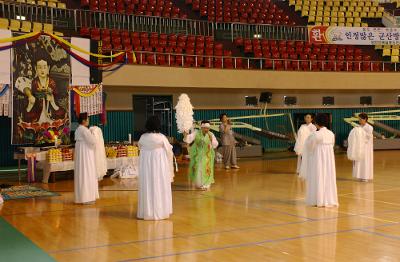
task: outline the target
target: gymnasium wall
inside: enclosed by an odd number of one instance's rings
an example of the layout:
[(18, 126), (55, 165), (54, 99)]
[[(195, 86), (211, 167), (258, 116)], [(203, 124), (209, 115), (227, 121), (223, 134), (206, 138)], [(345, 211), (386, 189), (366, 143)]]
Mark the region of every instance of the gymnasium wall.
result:
[(351, 72), (311, 72), (289, 71), (247, 70), (241, 70), (186, 68), (128, 65), (116, 71), (103, 73), (103, 83), (108, 86), (163, 87), (186, 88), (202, 88), (206, 87), (210, 88), (247, 89), (258, 89), (267, 88), (282, 89), (311, 90), (330, 89), (347, 90), (351, 89), (360, 90), (371, 90), (376, 89), (399, 90), (398, 83), (400, 79), (400, 74), (395, 72), (391, 73)]
[(400, 95), (400, 91), (396, 90), (384, 90), (380, 91), (362, 90), (293, 90), (261, 89), (227, 89), (193, 88), (189, 89), (177, 88), (137, 87), (123, 87), (109, 86), (104, 88), (107, 93), (107, 108), (111, 110), (132, 110), (133, 106), (132, 99), (132, 95), (172, 95), (175, 105), (180, 94), (184, 92), (190, 96), (193, 106), (198, 109), (249, 109), (245, 104), (245, 96), (259, 96), (261, 91), (271, 91), (273, 94), (272, 99), (272, 103), (267, 106), (270, 108), (285, 108), (283, 101), (283, 96), (297, 96), (297, 104), (294, 108), (315, 107), (322, 107), (322, 96), (335, 96), (335, 107), (359, 107), (360, 96), (372, 96), (374, 106), (384, 107), (392, 107), (397, 105), (397, 96)]

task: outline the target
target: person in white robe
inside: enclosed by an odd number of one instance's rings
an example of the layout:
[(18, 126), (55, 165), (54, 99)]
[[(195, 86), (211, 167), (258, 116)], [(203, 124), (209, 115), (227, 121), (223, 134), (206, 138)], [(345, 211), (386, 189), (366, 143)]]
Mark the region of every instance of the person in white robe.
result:
[(302, 159), (302, 155), (304, 144), (309, 135), (318, 129), (315, 126), (312, 122), (313, 118), (311, 114), (308, 114), (304, 116), (304, 118), (305, 124), (302, 124), (298, 131), (295, 145), (294, 150), (296, 153), (298, 157), (296, 173), (300, 174)]
[(102, 180), (103, 178), (107, 173), (107, 161), (104, 143), (104, 140), (102, 131), (99, 127), (95, 126), (91, 126), (89, 130), (90, 130), (94, 137), (96, 142), (95, 145), (95, 162), (98, 180)]
[(334, 150), (335, 140), (335, 134), (326, 128), (328, 121), (326, 115), (317, 115), (316, 120), (316, 124), (318, 131), (314, 131), (307, 139), (304, 146), (304, 152), (307, 156), (307, 162), (304, 167), (305, 168), (306, 190), (306, 204), (308, 205), (320, 207), (326, 207), (339, 206), (338, 201), (336, 181), (336, 174)]
[(354, 178), (364, 182), (366, 182), (373, 179), (373, 128), (368, 122), (368, 115), (365, 113), (359, 113), (359, 120), (360, 126), (353, 129), (349, 136), (348, 143), (348, 156), (350, 160), (353, 160), (353, 170), (352, 175)]
[(190, 144), (190, 154), (189, 177), (190, 181), (194, 183), (194, 185), (197, 189), (208, 190), (214, 182), (214, 170), (215, 154), (215, 150), (218, 146), (218, 142), (214, 134), (210, 130), (210, 121), (202, 121), (200, 131), (196, 130), (190, 134), (184, 133), (184, 142)]
[(172, 195), (171, 184), (174, 178), (173, 155), (172, 146), (164, 135), (160, 133), (161, 125), (158, 117), (154, 116), (147, 120), (146, 126), (147, 132), (140, 137), (139, 144), (140, 153), (139, 168), (138, 208), (137, 215), (138, 219), (151, 220), (160, 220), (169, 218), (173, 212), (172, 205)]
[(75, 203), (82, 204), (89, 204), (95, 202), (95, 200), (99, 198), (98, 185), (98, 179), (95, 161), (95, 149), (96, 141), (94, 136), (88, 128), (89, 124), (89, 120), (86, 112), (79, 115), (79, 126), (75, 132), (75, 138), (76, 142), (75, 147), (74, 170), (74, 185)]

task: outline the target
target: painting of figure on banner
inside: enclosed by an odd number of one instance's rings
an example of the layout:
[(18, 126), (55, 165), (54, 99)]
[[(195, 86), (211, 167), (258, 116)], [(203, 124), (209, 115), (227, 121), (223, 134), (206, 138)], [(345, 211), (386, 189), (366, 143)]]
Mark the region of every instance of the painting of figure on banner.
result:
[(68, 88), (70, 76), (70, 57), (61, 47), (48, 36), (42, 36), (35, 41), (26, 43), (13, 49), (13, 55), (13, 118), (13, 136), (12, 140), (13, 144), (44, 144), (51, 143), (64, 127), (69, 126), (69, 97)]

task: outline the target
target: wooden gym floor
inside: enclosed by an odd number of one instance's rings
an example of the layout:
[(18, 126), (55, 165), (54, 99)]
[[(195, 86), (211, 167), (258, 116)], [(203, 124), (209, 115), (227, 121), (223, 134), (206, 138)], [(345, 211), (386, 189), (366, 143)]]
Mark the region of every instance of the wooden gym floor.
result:
[[(292, 158), (268, 160), (252, 159), (240, 161), (241, 171), (224, 171), (220, 165), (216, 170), (216, 182), (210, 191), (206, 192), (189, 190), (186, 177), (186, 169), (182, 166), (173, 187), (174, 214), (171, 219), (163, 221), (140, 221), (135, 218), (137, 201), (134, 182), (127, 180), (113, 181), (109, 178), (101, 182), (101, 199), (93, 206), (73, 205), (73, 180), (59, 180), (54, 184), (49, 184), (48, 189), (62, 193), (59, 197), (31, 199), (5, 202), (0, 212), (0, 216), (57, 261), (163, 261), (359, 261), (400, 261), (400, 151), (375, 151), (375, 182), (364, 183), (353, 181), (351, 177), (351, 163), (344, 154), (336, 156), (340, 208), (318, 208), (304, 206), (304, 184), (294, 175), (296, 159)], [(22, 247), (17, 252), (25, 252)]]

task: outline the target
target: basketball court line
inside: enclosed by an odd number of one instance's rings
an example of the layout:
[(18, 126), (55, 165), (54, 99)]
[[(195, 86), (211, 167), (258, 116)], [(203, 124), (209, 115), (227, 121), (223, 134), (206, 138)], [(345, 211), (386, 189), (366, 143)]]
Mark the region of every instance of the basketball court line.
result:
[[(368, 193), (383, 192), (395, 190), (400, 190), (400, 187), (394, 187), (389, 189), (375, 190), (362, 192), (360, 193), (361, 192), (354, 193), (354, 192), (352, 193), (338, 194), (338, 197), (345, 197), (349, 195), (359, 194)], [(303, 200), (306, 198), (304, 197), (300, 198), (296, 198), (292, 200), (297, 201)], [(387, 184), (386, 186), (388, 186)]]
[[(339, 214), (343, 214), (347, 216), (359, 216), (361, 217), (379, 221), (387, 223), (397, 223), (397, 221), (393, 221), (377, 218), (369, 216), (361, 215), (361, 214), (346, 212), (336, 210), (338, 209), (330, 208), (325, 208), (324, 211), (333, 212), (331, 213)], [(301, 218), (306, 218), (310, 220), (310, 221), (314, 221), (317, 219), (305, 217), (292, 214), (286, 212), (280, 211), (274, 209), (266, 208), (260, 208), (260, 210), (265, 210), (273, 212), (275, 212), (287, 215), (295, 216)], [(236, 204), (240, 205), (241, 204), (233, 201), (220, 199), (221, 200), (229, 202), (234, 202), (232, 203)], [(259, 209), (253, 206), (245, 206), (247, 207), (254, 208)]]
[(275, 243), (288, 241), (307, 238), (323, 236), (358, 231), (362, 232), (360, 229), (374, 228), (372, 227), (366, 227), (364, 228), (358, 228), (343, 230), (328, 232), (315, 234), (301, 235), (294, 237), (283, 238), (270, 240), (266, 240), (255, 242), (250, 242), (232, 245), (228, 245), (220, 247), (201, 249), (190, 251), (180, 252), (163, 255), (155, 256), (150, 256), (139, 258), (121, 260), (118, 262), (123, 262), (136, 261), (161, 258), (170, 257), (184, 255), (200, 253), (204, 253), (212, 251), (224, 250), (244, 247), (255, 246), (270, 243)]
[(362, 200), (374, 202), (386, 204), (390, 205), (399, 206), (400, 206), (400, 204), (379, 200), (371, 199), (356, 197), (344, 196), (342, 197), (348, 198)]
[[(205, 232), (197, 234), (192, 235), (188, 235), (176, 236), (177, 237), (193, 237), (202, 235), (224, 233), (228, 232), (243, 231), (248, 230), (265, 227), (270, 227), (283, 226), (293, 224), (297, 224), (315, 221), (328, 220), (333, 219), (344, 218), (342, 217), (338, 217), (319, 219), (313, 219), (305, 217), (298, 216), (293, 214), (272, 209), (267, 209), (261, 208), (260, 210), (265, 210), (273, 212), (277, 212), (283, 214), (305, 219), (307, 219), (303, 221), (291, 222), (287, 223), (271, 225), (262, 225), (255, 227), (240, 228), (236, 228), (231, 230), (225, 230), (213, 232)], [(71, 251), (83, 250), (91, 248), (98, 248), (112, 246), (125, 245), (139, 242), (154, 241), (165, 240), (170, 239), (176, 237), (171, 237), (167, 238), (155, 239), (148, 240), (136, 241), (132, 241), (107, 245), (92, 247), (87, 248), (87, 247), (78, 248), (78, 249), (65, 250), (49, 251), (52, 253), (73, 252)], [(349, 217), (352, 216), (360, 216), (365, 218), (378, 220), (380, 221), (392, 223), (391, 225), (398, 224), (398, 222), (380, 219), (375, 218), (366, 216), (363, 214), (355, 214), (343, 212), (333, 212), (340, 214), (340, 213), (344, 214)], [(76, 210), (76, 206), (72, 209), (64, 209), (60, 210), (44, 211), (47, 212), (73, 211)], [(241, 205), (241, 204), (234, 201), (213, 197), (219, 200)], [(105, 208), (119, 206), (126, 206), (131, 204), (122, 205), (115, 205), (96, 207), (97, 208)], [(23, 213), (20, 215), (29, 214), (33, 214), (31, 213)], [(256, 207), (252, 206), (250, 207), (253, 208), (260, 209)], [(386, 212), (396, 212), (391, 210)], [(45, 213), (43, 212), (33, 212), (36, 213)], [(16, 214), (6, 215), (11, 216)], [(325, 209), (329, 211), (335, 211), (331, 210)], [(86, 208), (85, 206), (81, 208)]]
[(359, 231), (360, 231), (371, 234), (381, 236), (387, 238), (393, 239), (396, 240), (400, 240), (400, 237), (399, 236), (395, 236), (386, 234), (379, 232), (372, 231), (364, 229), (359, 229)]
[(50, 253), (61, 253), (70, 252), (89, 249), (93, 249), (105, 247), (121, 246), (126, 245), (138, 243), (155, 242), (155, 241), (166, 240), (181, 238), (188, 238), (206, 235), (235, 232), (245, 231), (255, 229), (275, 227), (290, 225), (295, 224), (300, 224), (309, 221), (308, 220), (300, 221), (290, 222), (278, 224), (265, 224), (257, 226), (237, 228), (226, 230), (214, 231), (198, 233), (194, 234), (182, 235), (176, 235), (172, 237), (168, 237), (155, 239), (149, 239), (129, 241), (111, 244), (107, 244), (95, 246), (88, 247), (74, 248), (61, 250), (51, 251), (47, 251)]
[[(345, 214), (345, 216), (327, 218), (313, 219), (307, 219), (302, 221), (298, 221), (278, 224), (272, 224), (263, 225), (248, 227), (237, 228), (226, 230), (215, 231), (198, 233), (197, 234), (183, 235), (178, 235), (171, 237), (155, 239), (138, 240), (109, 244), (87, 247), (82, 247), (69, 249), (49, 251), (49, 253), (59, 253), (72, 252), (81, 250), (92, 249), (107, 247), (120, 246), (132, 244), (137, 243), (151, 242), (156, 241), (173, 239), (180, 238), (187, 238), (200, 236), (204, 235), (208, 235), (224, 233), (245, 231), (254, 229), (276, 227), (289, 225), (296, 224), (302, 224), (308, 222), (312, 222), (325, 221), (350, 217), (360, 216), (369, 219), (374, 219), (374, 218), (366, 216), (363, 214), (354, 214), (343, 212), (339, 212)], [(375, 226), (373, 227), (379, 227), (384, 226), (395, 225), (399, 224), (399, 222), (380, 219), (375, 219), (384, 222), (391, 224), (386, 224)], [(338, 212), (334, 212), (335, 214), (340, 213)], [(393, 213), (393, 210), (389, 211)]]

